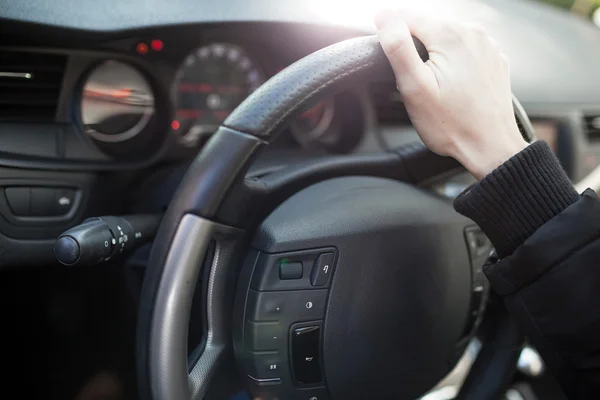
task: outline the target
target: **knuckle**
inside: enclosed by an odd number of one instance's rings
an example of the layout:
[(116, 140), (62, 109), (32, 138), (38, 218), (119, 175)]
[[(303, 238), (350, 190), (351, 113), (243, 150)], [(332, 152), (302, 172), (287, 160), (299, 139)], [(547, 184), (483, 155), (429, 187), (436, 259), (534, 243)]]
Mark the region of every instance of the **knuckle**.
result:
[(387, 40), (385, 44), (386, 52), (390, 58), (395, 58), (402, 54), (405, 49), (407, 42), (404, 38), (398, 37), (393, 37)]
[(466, 33), (467, 29), (461, 24), (457, 23), (449, 23), (444, 27), (443, 32), (443, 36), (448, 43), (460, 44), (465, 42)]

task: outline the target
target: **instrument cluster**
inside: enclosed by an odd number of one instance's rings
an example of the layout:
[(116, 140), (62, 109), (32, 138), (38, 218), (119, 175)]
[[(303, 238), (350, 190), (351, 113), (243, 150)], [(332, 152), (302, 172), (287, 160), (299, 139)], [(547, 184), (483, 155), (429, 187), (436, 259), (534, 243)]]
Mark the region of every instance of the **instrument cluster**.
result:
[[(94, 65), (83, 78), (76, 108), (81, 131), (103, 151), (113, 157), (143, 157), (158, 150), (167, 141), (186, 154), (195, 154), (233, 110), (247, 97), (272, 76), (302, 56), (270, 50), (251, 51), (247, 46), (227, 40), (213, 40), (196, 46), (177, 57), (153, 58), (151, 65), (138, 65), (122, 60), (104, 60)], [(291, 142), (304, 149), (318, 149), (336, 153), (350, 152), (360, 140), (364, 129), (363, 106), (357, 93), (342, 93), (303, 110), (284, 134)], [(157, 78), (153, 64), (167, 64), (168, 78)], [(157, 47), (154, 40), (151, 46), (136, 45), (135, 51), (146, 57), (151, 48)], [(271, 58), (272, 53), (277, 55), (276, 59)], [(160, 140), (160, 131), (165, 140)]]

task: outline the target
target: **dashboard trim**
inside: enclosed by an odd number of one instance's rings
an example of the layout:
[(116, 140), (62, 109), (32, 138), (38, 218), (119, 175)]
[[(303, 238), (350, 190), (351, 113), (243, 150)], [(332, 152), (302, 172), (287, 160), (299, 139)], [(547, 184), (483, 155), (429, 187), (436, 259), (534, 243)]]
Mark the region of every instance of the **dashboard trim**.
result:
[[(50, 48), (43, 48), (35, 46), (0, 46), (0, 51), (13, 51), (29, 53), (58, 54), (68, 56), (65, 69), (54, 122), (38, 125), (43, 130), (45, 125), (48, 130), (47, 135), (55, 135), (57, 157), (37, 156), (0, 151), (0, 166), (32, 169), (66, 171), (106, 171), (139, 169), (147, 167), (162, 159), (173, 142), (165, 122), (172, 118), (174, 108), (169, 100), (168, 91), (170, 80), (158, 75), (157, 67), (149, 60), (135, 56), (119, 51), (68, 49), (54, 47)], [(155, 115), (159, 109), (164, 110), (161, 115), (156, 115), (159, 130), (165, 134), (163, 140), (157, 151), (142, 160), (130, 161), (115, 160), (101, 150), (85, 132), (77, 112), (79, 99), (84, 81), (93, 68), (106, 60), (113, 60), (125, 63), (135, 68), (147, 79), (155, 95)], [(66, 135), (75, 135), (86, 151), (94, 153), (94, 157), (88, 160), (65, 158)], [(20, 123), (12, 123), (13, 126)]]

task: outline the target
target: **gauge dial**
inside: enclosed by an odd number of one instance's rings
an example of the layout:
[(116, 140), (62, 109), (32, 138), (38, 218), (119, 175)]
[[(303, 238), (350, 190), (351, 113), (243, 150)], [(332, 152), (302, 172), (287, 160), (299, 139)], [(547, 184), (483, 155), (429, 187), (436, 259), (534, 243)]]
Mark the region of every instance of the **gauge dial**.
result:
[(331, 98), (315, 105), (298, 116), (292, 123), (290, 127), (292, 133), (299, 142), (306, 145), (324, 140), (326, 135), (329, 133), (335, 113), (334, 100)]
[(252, 92), (258, 88), (264, 81), (263, 74), (241, 47), (235, 45), (222, 43), (216, 43), (199, 48), (187, 56), (177, 73), (174, 87), (176, 102), (176, 116), (171, 125), (172, 129), (180, 135), (183, 143), (189, 146), (195, 146), (202, 138), (215, 132), (218, 127), (231, 112)]
[(105, 61), (94, 69), (88, 77), (84, 85), (80, 106), (81, 120), (88, 135), (101, 142), (115, 143), (131, 139), (141, 132), (148, 124), (154, 113), (154, 97), (150, 85), (141, 73), (131, 66), (118, 61)]

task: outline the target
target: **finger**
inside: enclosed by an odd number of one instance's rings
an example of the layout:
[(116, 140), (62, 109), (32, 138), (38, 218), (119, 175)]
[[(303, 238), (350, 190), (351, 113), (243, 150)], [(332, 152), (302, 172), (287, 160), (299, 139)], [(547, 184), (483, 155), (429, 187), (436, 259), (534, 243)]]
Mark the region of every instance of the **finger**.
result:
[(377, 27), (381, 45), (390, 62), (399, 83), (402, 87), (402, 81), (411, 80), (416, 80), (421, 82), (427, 79), (428, 70), (426, 66), (419, 55), (408, 27), (404, 20), (393, 10), (386, 10), (379, 13), (374, 20)]
[(411, 34), (419, 39), (427, 47), (431, 44), (439, 42), (440, 36), (444, 35), (444, 29), (449, 24), (447, 20), (437, 18), (433, 18), (424, 14), (420, 11), (411, 8), (407, 8), (400, 11), (399, 14), (407, 25)]

